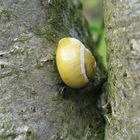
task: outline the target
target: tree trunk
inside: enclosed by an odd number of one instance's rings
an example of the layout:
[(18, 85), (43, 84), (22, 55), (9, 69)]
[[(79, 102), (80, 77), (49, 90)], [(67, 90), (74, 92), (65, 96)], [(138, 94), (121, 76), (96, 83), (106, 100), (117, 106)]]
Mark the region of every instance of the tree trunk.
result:
[(109, 73), (108, 82), (108, 91), (107, 91), (109, 95), (108, 99), (108, 103), (111, 108), (110, 113), (106, 114), (107, 123), (106, 127), (105, 138), (107, 140), (139, 140), (140, 138), (140, 80), (140, 1), (136, 0), (115, 0), (117, 1), (111, 0), (105, 0), (104, 4), (105, 8), (105, 16), (106, 36), (106, 40), (108, 48), (107, 52), (108, 52)]
[(79, 140), (99, 140), (103, 139), (104, 133), (104, 120), (96, 107), (97, 95), (101, 85), (104, 81), (104, 76), (99, 66), (97, 69), (96, 75), (92, 81), (84, 89), (78, 90), (73, 90), (64, 85), (60, 78), (55, 65), (55, 53), (58, 41), (63, 37), (71, 36), (80, 39), (89, 48), (93, 47), (86, 23), (81, 14), (81, 4), (75, 1), (65, 0), (0, 0), (0, 67), (1, 65), (0, 74), (0, 140), (48, 140), (52, 139)]

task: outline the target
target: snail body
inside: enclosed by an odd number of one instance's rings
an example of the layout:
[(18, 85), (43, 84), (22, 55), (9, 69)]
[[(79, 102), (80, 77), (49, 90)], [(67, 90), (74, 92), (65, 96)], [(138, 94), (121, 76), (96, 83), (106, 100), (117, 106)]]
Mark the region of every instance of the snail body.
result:
[(65, 84), (72, 88), (81, 88), (85, 86), (89, 81), (89, 79), (91, 79), (95, 72), (95, 70), (96, 64), (95, 59), (91, 52), (87, 49), (85, 47), (80, 41), (74, 38), (64, 38), (59, 41), (59, 42), (56, 53), (56, 62), (59, 73), (61, 77)]

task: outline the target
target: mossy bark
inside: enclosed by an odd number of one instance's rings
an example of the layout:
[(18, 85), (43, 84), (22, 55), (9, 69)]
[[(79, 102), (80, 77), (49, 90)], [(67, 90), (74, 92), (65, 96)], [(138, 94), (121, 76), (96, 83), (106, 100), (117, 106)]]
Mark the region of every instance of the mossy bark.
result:
[(139, 140), (140, 138), (140, 80), (140, 1), (136, 0), (124, 0), (126, 1), (119, 0), (113, 1), (115, 0), (104, 0), (105, 14), (106, 38), (107, 46), (109, 71), (108, 80), (108, 103), (111, 109), (109, 113), (105, 114), (107, 122), (105, 136), (105, 140)]
[(81, 5), (78, 1), (62, 0), (22, 0), (18, 1), (14, 0), (1, 0), (0, 3), (0, 78), (0, 140), (28, 140), (49, 140), (53, 139), (76, 140), (99, 140), (103, 139), (104, 133), (104, 120), (96, 107), (97, 95), (101, 85), (104, 81), (104, 75), (100, 67), (97, 67), (96, 77), (83, 89), (79, 90), (73, 90), (64, 85), (64, 84), (60, 78), (55, 63), (55, 53), (58, 41), (63, 37), (69, 36), (79, 38), (89, 49), (93, 46), (90, 35), (87, 29), (87, 25), (81, 13)]

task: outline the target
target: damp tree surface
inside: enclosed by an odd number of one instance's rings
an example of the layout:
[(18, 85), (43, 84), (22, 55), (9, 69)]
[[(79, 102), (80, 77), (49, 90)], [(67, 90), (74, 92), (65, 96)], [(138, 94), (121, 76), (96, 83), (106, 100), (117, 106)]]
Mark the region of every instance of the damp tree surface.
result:
[(97, 62), (97, 69), (96, 74), (93, 79), (85, 88), (78, 90), (71, 89), (64, 84), (59, 76), (56, 66), (55, 59), (56, 48), (59, 40), (64, 37), (74, 37), (82, 41), (88, 49), (94, 50), (95, 47), (93, 43), (85, 20), (82, 14), (82, 5), (77, 0), (32, 0), (28, 1), (24, 0), (20, 1), (14, 0), (0, 0), (0, 140), (62, 140), (111, 140), (138, 140), (140, 132), (138, 128), (140, 124), (139, 117), (139, 102), (140, 98), (139, 94), (140, 66), (140, 60), (139, 22), (140, 17), (139, 12), (140, 4), (137, 0), (116, 1), (104, 0), (105, 16), (106, 38), (108, 49), (108, 65), (109, 63), (108, 82), (104, 84), (106, 80), (106, 74), (102, 68), (101, 63), (98, 59), (98, 54), (94, 51)]
[(104, 131), (104, 120), (100, 113), (96, 107), (96, 96), (102, 85), (105, 80), (105, 77), (101, 69), (98, 66), (96, 75), (92, 82), (85, 88), (80, 90), (72, 90), (65, 85), (60, 78), (55, 63), (55, 56), (56, 48), (60, 39), (63, 37), (74, 37), (82, 41), (89, 49), (93, 47), (90, 35), (87, 29), (87, 24), (81, 13), (82, 6), (78, 1), (60, 0), (32, 0), (28, 1), (2, 0), (0, 2), (0, 67), (1, 65), (0, 74), (0, 139), (3, 140), (35, 140), (51, 140), (59, 139), (74, 140), (97, 139), (103, 139)]

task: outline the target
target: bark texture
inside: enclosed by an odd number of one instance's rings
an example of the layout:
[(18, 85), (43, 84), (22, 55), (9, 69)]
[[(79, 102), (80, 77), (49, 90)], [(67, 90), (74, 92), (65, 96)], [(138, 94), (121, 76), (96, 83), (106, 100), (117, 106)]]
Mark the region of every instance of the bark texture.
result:
[(105, 140), (139, 140), (140, 138), (140, 80), (140, 0), (104, 0), (105, 8), (105, 16), (106, 36), (106, 40), (108, 48), (107, 52), (108, 52), (109, 73), (108, 82), (108, 92), (109, 90), (108, 104), (110, 104), (111, 109), (110, 113), (106, 114), (107, 123), (105, 135)]
[(63, 0), (0, 0), (0, 79), (0, 140), (62, 140), (60, 139), (69, 140), (101, 140), (104, 135), (104, 121), (96, 107), (96, 103), (97, 93), (104, 78), (103, 74), (99, 67), (97, 69), (96, 75), (92, 81), (86, 88), (79, 90), (73, 90), (65, 86), (61, 80), (57, 71), (55, 63), (55, 54), (57, 43), (62, 37), (71, 36), (80, 39), (88, 48), (93, 47), (90, 36), (87, 30), (87, 26), (85, 21), (82, 17), (81, 10), (81, 5), (77, 1)]

